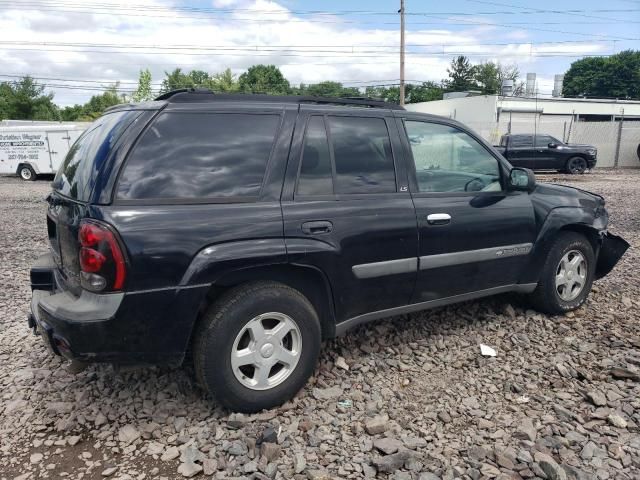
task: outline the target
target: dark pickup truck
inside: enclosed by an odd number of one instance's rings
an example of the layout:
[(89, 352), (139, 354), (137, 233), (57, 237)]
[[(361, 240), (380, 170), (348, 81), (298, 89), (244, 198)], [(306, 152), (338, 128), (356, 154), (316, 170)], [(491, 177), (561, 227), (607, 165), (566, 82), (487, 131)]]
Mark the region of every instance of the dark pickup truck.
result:
[(597, 160), (597, 148), (591, 145), (566, 144), (549, 135), (543, 134), (508, 134), (501, 137), (500, 145), (495, 147), (513, 166), (522, 167), (538, 170), (556, 170), (572, 174), (582, 174), (587, 170), (595, 167)]

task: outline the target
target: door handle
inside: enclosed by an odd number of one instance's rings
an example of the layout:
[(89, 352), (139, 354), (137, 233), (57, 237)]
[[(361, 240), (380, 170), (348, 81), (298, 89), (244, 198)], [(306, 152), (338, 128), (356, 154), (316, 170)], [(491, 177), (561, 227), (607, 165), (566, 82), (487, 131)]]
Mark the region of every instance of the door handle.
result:
[(333, 228), (332, 222), (328, 221), (310, 221), (302, 224), (301, 228), (304, 233), (310, 235), (322, 234), (331, 232)]
[(427, 222), (431, 225), (440, 225), (449, 224), (451, 220), (451, 216), (449, 214), (443, 213), (437, 213), (433, 214), (429, 214), (426, 218), (427, 218)]

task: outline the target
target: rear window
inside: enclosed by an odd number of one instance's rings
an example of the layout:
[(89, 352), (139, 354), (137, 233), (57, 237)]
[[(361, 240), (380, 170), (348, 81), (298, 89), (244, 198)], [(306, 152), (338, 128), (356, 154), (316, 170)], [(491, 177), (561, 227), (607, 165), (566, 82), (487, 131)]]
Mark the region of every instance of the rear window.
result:
[(145, 132), (128, 159), (118, 185), (118, 198), (126, 200), (161, 199), (217, 199), (259, 196), (271, 151), (280, 121), (280, 116), (271, 114), (223, 113), (174, 113), (163, 113)]
[(53, 188), (64, 195), (82, 201), (88, 201), (97, 175), (113, 147), (124, 131), (141, 113), (140, 111), (121, 111), (104, 115), (91, 124), (83, 134), (77, 139), (68, 152), (53, 182)]
[(517, 135), (517, 136), (511, 136), (510, 147), (514, 148), (517, 147), (523, 148), (521, 147), (529, 148), (533, 147), (533, 135)]

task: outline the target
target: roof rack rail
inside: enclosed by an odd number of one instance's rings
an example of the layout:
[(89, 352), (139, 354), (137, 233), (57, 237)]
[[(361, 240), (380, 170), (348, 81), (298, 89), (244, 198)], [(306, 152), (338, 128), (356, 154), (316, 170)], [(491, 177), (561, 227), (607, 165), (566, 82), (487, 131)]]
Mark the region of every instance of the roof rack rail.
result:
[(382, 108), (396, 110), (405, 110), (402, 106), (384, 101), (379, 99), (373, 99), (365, 97), (330, 97), (308, 96), (254, 94), (237, 93), (233, 94), (223, 93), (216, 93), (208, 89), (202, 89), (187, 88), (170, 91), (155, 98), (155, 100), (163, 100), (173, 103), (207, 102), (212, 101), (238, 101), (245, 100), (261, 102), (284, 103), (336, 105), (355, 106), (374, 108)]

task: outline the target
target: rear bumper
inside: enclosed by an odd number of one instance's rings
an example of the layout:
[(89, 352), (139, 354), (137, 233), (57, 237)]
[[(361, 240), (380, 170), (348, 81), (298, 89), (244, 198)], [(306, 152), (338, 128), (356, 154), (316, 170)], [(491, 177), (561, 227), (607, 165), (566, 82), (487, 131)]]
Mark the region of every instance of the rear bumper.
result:
[(95, 294), (84, 290), (78, 297), (61, 288), (51, 256), (49, 254), (39, 258), (31, 271), (32, 290), (31, 311), (28, 317), (29, 327), (42, 336), (46, 345), (54, 354), (86, 362), (107, 362), (127, 364), (180, 364), (184, 357), (200, 302), (206, 292), (206, 287), (181, 289), (175, 288), (129, 293)]

